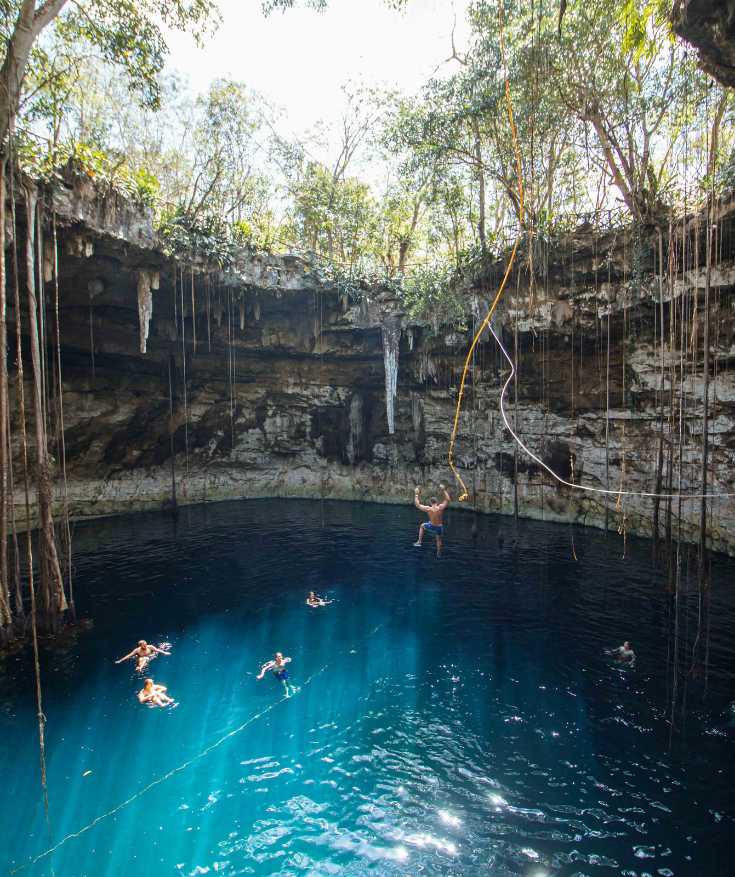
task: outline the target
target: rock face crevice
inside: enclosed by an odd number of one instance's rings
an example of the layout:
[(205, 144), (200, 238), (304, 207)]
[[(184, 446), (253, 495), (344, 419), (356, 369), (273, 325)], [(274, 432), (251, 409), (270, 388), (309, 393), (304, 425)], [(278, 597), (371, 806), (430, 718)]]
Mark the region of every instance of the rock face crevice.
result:
[(702, 68), (721, 83), (731, 88), (735, 88), (735, 0), (676, 0), (670, 15), (675, 33), (696, 47)]
[[(191, 266), (174, 265), (150, 241), (129, 242), (123, 236), (60, 213), (60, 321), (69, 504), (73, 515), (89, 516), (238, 497), (324, 497), (400, 503), (411, 502), (415, 484), (452, 486), (447, 451), (461, 369), (475, 316), (485, 314), (503, 265), (492, 265), (465, 284), (466, 327), (437, 326), (409, 318), (391, 293), (367, 288), (359, 301), (349, 300), (301, 258), (244, 254), (226, 273), (195, 265), (192, 308)], [(548, 273), (531, 286), (523, 272), (512, 280), (493, 324), (519, 367), (506, 404), (513, 426), (533, 451), (559, 476), (602, 488), (655, 491), (662, 434), (663, 482), (678, 492), (678, 431), (682, 429), (682, 491), (697, 492), (701, 478), (703, 267), (691, 264), (671, 278), (657, 276), (656, 235), (634, 254), (630, 236), (620, 233), (600, 239), (581, 234), (565, 242), (559, 261), (549, 252)], [(651, 499), (606, 497), (561, 486), (538, 464), (518, 451), (501, 418), (497, 401), (508, 367), (489, 333), (478, 346), (470, 372), (455, 455), (476, 510), (518, 514), (651, 534), (654, 503)], [(715, 493), (735, 491), (735, 309), (732, 207), (724, 204), (718, 215), (719, 261), (710, 273), (711, 337), (709, 489)], [(709, 515), (712, 546), (735, 552), (735, 502), (724, 498), (711, 501)], [(682, 504), (682, 535), (694, 539), (699, 518), (698, 502)], [(679, 424), (679, 345), (685, 320), (684, 395)], [(676, 525), (679, 504), (660, 503), (660, 529)], [(141, 353), (141, 276), (145, 276), (146, 349)], [(16, 495), (16, 514), (21, 521), (25, 501)], [(13, 429), (14, 454), (19, 466), (18, 429)]]

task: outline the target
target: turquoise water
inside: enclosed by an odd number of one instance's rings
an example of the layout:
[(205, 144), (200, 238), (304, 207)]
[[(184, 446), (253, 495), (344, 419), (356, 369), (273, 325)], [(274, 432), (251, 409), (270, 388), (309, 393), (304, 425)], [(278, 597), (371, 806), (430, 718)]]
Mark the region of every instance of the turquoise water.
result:
[[(729, 592), (734, 564), (716, 562), (708, 691), (691, 685), (688, 719), (669, 746), (670, 615), (661, 584), (651, 572), (648, 543), (631, 542), (624, 561), (618, 536), (576, 531), (577, 562), (572, 560), (569, 528), (522, 521), (518, 533), (509, 519), (483, 518), (473, 539), (471, 516), (452, 513), (444, 558), (437, 560), (430, 545), (412, 548), (418, 517), (414, 509), (317, 502), (253, 501), (186, 509), (179, 516), (137, 515), (79, 525), (75, 533), (77, 600), (82, 614), (94, 620), (93, 629), (43, 652), (50, 822), (46, 827), (40, 795), (32, 668), (27, 654), (7, 660), (0, 676), (0, 751), (4, 793), (0, 811), (0, 873), (83, 875), (525, 875), (716, 875), (729, 873), (734, 856), (733, 742), (725, 715), (735, 687), (732, 670), (735, 604)], [(141, 638), (174, 644), (172, 655), (154, 660), (149, 675), (168, 686), (179, 707), (164, 711), (139, 706), (134, 696), (141, 684), (131, 665), (113, 664)], [(278, 649), (292, 657), (291, 678), (301, 690), (287, 701), (274, 678), (255, 681), (259, 666)], [(634, 671), (613, 666), (602, 650), (631, 638), (639, 658)], [(310, 588), (335, 600), (316, 611), (303, 604)]]

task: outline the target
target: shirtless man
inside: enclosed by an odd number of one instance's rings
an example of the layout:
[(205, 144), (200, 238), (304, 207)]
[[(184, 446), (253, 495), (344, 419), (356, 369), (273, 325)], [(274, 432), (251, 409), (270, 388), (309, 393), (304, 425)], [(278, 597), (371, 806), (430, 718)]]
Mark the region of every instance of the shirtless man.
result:
[(284, 657), (281, 652), (276, 652), (273, 660), (269, 661), (262, 665), (259, 675), (255, 678), (262, 681), (267, 671), (272, 670), (275, 677), (283, 684), (285, 696), (290, 697), (292, 692), (296, 692), (297, 688), (288, 682), (289, 674), (286, 665), (293, 660), (289, 657)]
[(636, 656), (629, 641), (625, 641), (621, 647), (611, 650), (610, 654), (615, 657), (618, 661), (627, 663), (633, 666)]
[(315, 608), (326, 606), (330, 604), (333, 600), (325, 600), (321, 597), (317, 596), (314, 591), (310, 591), (308, 596), (306, 600), (306, 605)]
[(420, 488), (416, 486), (414, 501), (416, 508), (428, 515), (429, 521), (421, 524), (418, 533), (418, 541), (414, 543), (414, 547), (421, 547), (425, 531), (436, 537), (437, 555), (441, 553), (443, 545), (443, 513), (451, 501), (451, 497), (442, 483), (439, 488), (443, 492), (445, 499), (440, 503), (434, 498), (430, 498), (430, 505), (421, 505), (420, 500)]
[(141, 704), (146, 703), (159, 707), (165, 707), (174, 703), (174, 700), (166, 694), (167, 688), (166, 686), (154, 683), (153, 679), (147, 678), (144, 683), (144, 688), (138, 694), (138, 699)]
[(170, 652), (149, 644), (144, 640), (140, 640), (137, 647), (128, 654), (114, 663), (119, 664), (134, 657), (136, 658), (136, 671), (142, 671), (147, 665), (157, 654), (166, 655), (170, 655)]

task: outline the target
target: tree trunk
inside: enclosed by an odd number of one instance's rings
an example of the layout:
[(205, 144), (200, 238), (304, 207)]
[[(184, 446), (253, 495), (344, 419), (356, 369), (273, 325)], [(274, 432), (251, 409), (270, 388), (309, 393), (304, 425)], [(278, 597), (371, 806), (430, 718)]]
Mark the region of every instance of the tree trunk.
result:
[(7, 51), (0, 72), (0, 144), (4, 143), (10, 131), (11, 122), (17, 114), (25, 75), (33, 44), (41, 32), (59, 13), (68, 0), (46, 0), (36, 9), (36, 0), (22, 0), (21, 5), (12, 34), (7, 43)]

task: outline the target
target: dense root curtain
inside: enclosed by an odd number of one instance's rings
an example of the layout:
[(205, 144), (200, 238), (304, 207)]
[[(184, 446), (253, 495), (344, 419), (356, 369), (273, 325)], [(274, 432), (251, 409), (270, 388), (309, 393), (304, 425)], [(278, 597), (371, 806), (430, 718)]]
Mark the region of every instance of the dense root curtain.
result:
[(47, 427), (43, 403), (43, 389), (45, 381), (41, 356), (35, 264), (35, 241), (37, 190), (32, 184), (27, 184), (24, 189), (27, 225), (25, 253), (27, 302), (32, 370), (33, 408), (35, 431), (36, 470), (39, 519), (39, 557), (40, 565), (41, 603), (44, 625), (52, 630), (59, 626), (68, 608), (56, 544), (52, 508), (52, 485), (48, 450)]

